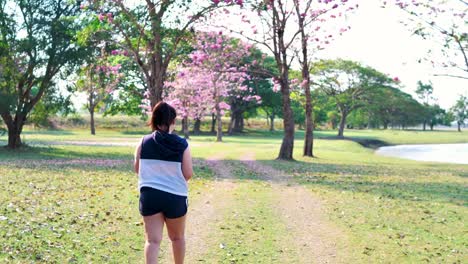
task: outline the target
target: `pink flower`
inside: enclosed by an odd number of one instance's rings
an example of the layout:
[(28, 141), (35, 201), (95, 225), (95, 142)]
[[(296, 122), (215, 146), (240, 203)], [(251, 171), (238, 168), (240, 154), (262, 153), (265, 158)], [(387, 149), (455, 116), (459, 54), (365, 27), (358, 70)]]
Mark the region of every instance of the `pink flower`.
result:
[(230, 109), (230, 105), (224, 102), (220, 102), (219, 104), (219, 108), (223, 110), (228, 110)]
[(107, 19), (109, 23), (113, 23), (113, 14), (111, 13), (107, 13)]

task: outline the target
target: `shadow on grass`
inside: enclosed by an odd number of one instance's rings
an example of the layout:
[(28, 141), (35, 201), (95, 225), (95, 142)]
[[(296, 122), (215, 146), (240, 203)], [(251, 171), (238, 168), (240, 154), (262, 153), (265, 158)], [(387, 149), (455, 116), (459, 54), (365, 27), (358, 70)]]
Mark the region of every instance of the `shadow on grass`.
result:
[[(425, 201), (423, 202), (435, 201), (439, 202), (450, 203), (461, 206), (468, 206), (468, 193), (463, 185), (458, 183), (442, 182), (431, 182), (431, 173), (438, 173), (442, 171), (435, 171), (428, 174), (428, 170), (412, 168), (395, 168), (387, 167), (383, 170), (380, 166), (375, 166), (324, 164), (314, 164), (298, 161), (293, 162), (287, 161), (257, 160), (256, 162), (271, 165), (275, 164), (280, 175), (267, 175), (262, 176), (248, 168), (244, 163), (238, 160), (222, 160), (230, 166), (235, 180), (246, 181), (258, 181), (280, 183), (282, 184), (296, 181), (301, 184), (318, 187), (322, 189), (332, 189), (341, 192), (345, 191), (356, 193), (363, 193), (374, 195), (378, 199), (392, 199), (405, 200), (409, 202)], [(427, 177), (427, 182), (415, 182), (412, 176), (418, 176)], [(463, 169), (459, 170), (454, 169), (449, 172), (463, 178)], [(409, 174), (407, 180), (401, 178)]]
[[(468, 206), (468, 193), (465, 185), (454, 182), (433, 182), (430, 177), (436, 177), (442, 175), (446, 177), (467, 177), (468, 173), (464, 166), (455, 166), (449, 169), (445, 165), (439, 168), (435, 168), (430, 166), (418, 168), (412, 167), (402, 167), (396, 166), (335, 164), (311, 163), (300, 161), (291, 162), (285, 161), (272, 161), (265, 160), (257, 161), (270, 165), (295, 176), (296, 180), (302, 184), (322, 187), (339, 191), (346, 191), (372, 194), (379, 197), (394, 199), (401, 199), (411, 201), (436, 201), (453, 203), (457, 205)], [(421, 177), (427, 177), (426, 182), (415, 182), (415, 176), (421, 181)]]
[(26, 131), (22, 132), (22, 135), (53, 135), (57, 136), (70, 135), (75, 135), (76, 133), (70, 130), (55, 129), (53, 130), (34, 130)]
[(12, 150), (2, 146), (0, 149), (0, 160), (41, 160), (64, 159), (96, 158), (105, 159), (129, 159), (133, 157), (133, 153), (129, 152), (128, 154), (111, 152), (104, 149), (100, 149), (96, 147), (93, 151), (86, 151), (90, 149), (77, 147), (73, 150), (66, 148), (59, 148), (52, 146), (42, 147), (44, 146), (33, 146), (35, 147), (27, 146), (21, 147), (20, 149)]
[(395, 183), (386, 182), (368, 181), (361, 179), (351, 179), (343, 180), (317, 176), (311, 176), (307, 177), (299, 177), (300, 182), (307, 185), (313, 185), (341, 191), (345, 191), (367, 193), (383, 198), (400, 199), (411, 201), (432, 201), (447, 202), (462, 206), (468, 206), (468, 195), (464, 186), (454, 183), (441, 183), (429, 182), (425, 183), (407, 182), (393, 182)]

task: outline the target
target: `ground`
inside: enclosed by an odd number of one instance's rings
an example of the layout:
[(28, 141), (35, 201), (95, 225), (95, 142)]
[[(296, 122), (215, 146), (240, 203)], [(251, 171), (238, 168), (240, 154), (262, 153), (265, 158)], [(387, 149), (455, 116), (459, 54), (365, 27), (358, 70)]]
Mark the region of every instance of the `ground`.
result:
[[(223, 143), (216, 143), (213, 136), (192, 137), (190, 143), (195, 162), (195, 178), (191, 180), (187, 234), (187, 263), (413, 263), (417, 262), (462, 263), (467, 259), (466, 237), (468, 165), (419, 162), (376, 156), (370, 147), (384, 144), (468, 142), (468, 133), (401, 131), (347, 131), (348, 140), (338, 140), (333, 137), (334, 132), (318, 132), (314, 159), (301, 156), (303, 134), (298, 132), (295, 143), (295, 162), (275, 161), (282, 134), (252, 131), (245, 135), (225, 138)], [(131, 169), (133, 146), (141, 139), (142, 132), (99, 131), (96, 137), (87, 136), (88, 131), (74, 130), (70, 131), (27, 131), (24, 136), (30, 147), (18, 152), (0, 149), (0, 178), (4, 186), (0, 192), (0, 262), (17, 263), (31, 262), (72, 263), (106, 262), (113, 263), (142, 263), (143, 230), (138, 208), (137, 178)], [(166, 239), (162, 246), (161, 263), (167, 263), (171, 258), (170, 244)], [(2, 137), (0, 144), (6, 143)]]

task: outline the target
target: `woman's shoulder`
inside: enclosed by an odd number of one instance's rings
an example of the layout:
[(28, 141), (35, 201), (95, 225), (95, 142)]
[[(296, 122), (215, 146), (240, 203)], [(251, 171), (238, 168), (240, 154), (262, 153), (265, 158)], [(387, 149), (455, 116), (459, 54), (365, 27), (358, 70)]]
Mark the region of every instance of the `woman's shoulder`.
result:
[(179, 143), (184, 146), (184, 150), (188, 145), (188, 141), (184, 138), (176, 134), (171, 134), (174, 136), (174, 140), (178, 142)]

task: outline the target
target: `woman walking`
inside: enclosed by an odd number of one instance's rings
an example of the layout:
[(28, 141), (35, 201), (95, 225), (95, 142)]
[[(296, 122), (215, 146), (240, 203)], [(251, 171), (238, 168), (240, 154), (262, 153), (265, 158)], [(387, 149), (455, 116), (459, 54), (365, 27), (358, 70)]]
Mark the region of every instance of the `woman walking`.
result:
[(144, 136), (135, 153), (134, 168), (139, 177), (138, 186), (140, 193), (139, 207), (140, 213), (143, 217), (146, 243), (144, 250), (146, 263), (157, 263), (160, 245), (162, 238), (164, 224), (166, 224), (168, 235), (172, 243), (174, 260), (176, 264), (183, 263), (185, 254), (185, 225), (188, 202), (187, 198), (188, 192), (187, 182), (193, 175), (191, 154), (186, 140), (172, 133), (175, 126), (176, 112), (174, 108), (165, 102), (160, 102), (152, 109), (152, 116), (149, 123), (154, 133)]

